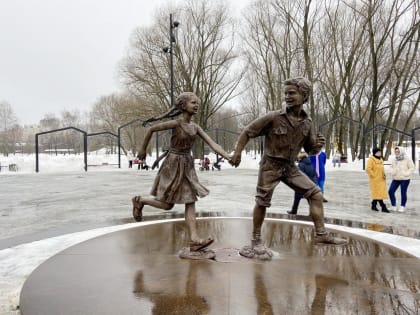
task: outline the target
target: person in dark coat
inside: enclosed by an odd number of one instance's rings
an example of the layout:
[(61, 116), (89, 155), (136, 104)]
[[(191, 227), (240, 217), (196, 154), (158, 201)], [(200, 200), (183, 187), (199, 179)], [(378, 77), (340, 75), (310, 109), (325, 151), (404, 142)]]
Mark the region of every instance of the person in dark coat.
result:
[[(312, 165), (316, 172), (317, 176), (317, 184), (320, 188), (322, 192), (322, 193), (324, 197), (324, 187), (326, 176), (325, 168), (327, 157), (325, 151), (321, 151), (317, 153), (317, 154), (309, 156), (310, 162), (311, 160)], [(328, 202), (328, 200), (323, 197), (323, 202)]]
[[(301, 171), (307, 176), (316, 184), (317, 184), (317, 175), (315, 170), (312, 165), (311, 161), (308, 157), (307, 153), (303, 151), (301, 151), (298, 155), (298, 166)], [(294, 195), (294, 200), (292, 208), (290, 211), (287, 211), (288, 214), (297, 214), (298, 207), (301, 199), (305, 197), (301, 194), (295, 192)]]

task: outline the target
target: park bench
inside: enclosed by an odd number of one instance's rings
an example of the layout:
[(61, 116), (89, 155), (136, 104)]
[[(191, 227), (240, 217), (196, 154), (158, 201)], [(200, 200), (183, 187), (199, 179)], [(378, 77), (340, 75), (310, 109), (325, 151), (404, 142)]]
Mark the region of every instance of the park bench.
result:
[(14, 164), (2, 165), (0, 162), (0, 173), (3, 167), (4, 168), (8, 168), (9, 171), (17, 172), (18, 171), (18, 167), (17, 164), (12, 163)]

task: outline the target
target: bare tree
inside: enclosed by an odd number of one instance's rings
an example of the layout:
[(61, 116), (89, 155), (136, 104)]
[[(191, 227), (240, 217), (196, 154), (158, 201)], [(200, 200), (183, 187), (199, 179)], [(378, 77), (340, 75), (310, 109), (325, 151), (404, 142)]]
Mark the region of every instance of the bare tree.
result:
[[(317, 109), (321, 116), (321, 120), (327, 121), (338, 116), (344, 116), (360, 122), (366, 111), (360, 107), (360, 96), (363, 95), (364, 85), (360, 84), (361, 73), (364, 73), (365, 64), (368, 62), (366, 57), (367, 43), (364, 33), (366, 25), (358, 15), (348, 9), (343, 2), (331, 2), (325, 4), (325, 18), (317, 25), (316, 40), (319, 44), (319, 54), (317, 70), (318, 85), (316, 90), (320, 93), (319, 102), (327, 106), (321, 110)], [(338, 121), (334, 126), (330, 125), (324, 133), (328, 139), (326, 147), (327, 155), (331, 150), (331, 144), (336, 149), (342, 152), (347, 152), (347, 144), (349, 144), (354, 159), (359, 144), (361, 133), (360, 125), (346, 121)]]
[(235, 61), (237, 56), (234, 52), (234, 25), (228, 14), (228, 8), (221, 2), (195, 1), (187, 0), (174, 8), (161, 11), (152, 27), (138, 29), (133, 35), (128, 56), (122, 61), (121, 72), (125, 83), (129, 90), (146, 99), (155, 113), (161, 113), (170, 107), (170, 77), (169, 56), (162, 53), (162, 47), (168, 46), (168, 22), (169, 12), (173, 12), (174, 17), (181, 23), (176, 32), (174, 50), (174, 70), (175, 94), (185, 91), (193, 91), (202, 99), (200, 113), (197, 118), (200, 125), (206, 130), (210, 118), (236, 95), (235, 91), (241, 79), (241, 71), (235, 71)]
[[(353, 122), (339, 121), (323, 132), (328, 137), (327, 148), (328, 153), (332, 144), (345, 153), (350, 146), (353, 157), (361, 150), (362, 137), (360, 123), (372, 129), (374, 121), (396, 128), (397, 126), (406, 132), (411, 128), (418, 112), (419, 93), (418, 76), (419, 59), (418, 54), (419, 32), (419, 2), (412, 0), (315, 1), (307, 0), (288, 1), (284, 0), (260, 0), (254, 2), (248, 9), (244, 22), (249, 26), (246, 30), (244, 38), (247, 66), (247, 95), (251, 99), (256, 99), (265, 111), (281, 108), (281, 81), (290, 76), (304, 75), (313, 82), (313, 93), (310, 102), (310, 113), (316, 125), (339, 116), (344, 116)], [(380, 145), (391, 144), (390, 140), (394, 139), (395, 135), (388, 136), (385, 132)], [(403, 123), (399, 121), (402, 116), (407, 118)]]
[[(281, 82), (291, 75), (293, 64), (294, 54), (298, 52), (296, 39), (292, 35), (292, 29), (290, 16), (287, 9), (282, 10), (276, 9), (276, 2), (270, 1), (257, 1), (248, 7), (242, 24), (244, 28), (242, 39), (244, 43), (245, 51), (245, 59), (247, 71), (246, 76), (247, 91), (246, 98), (258, 103), (264, 109), (261, 113), (279, 109), (282, 107), (282, 87)], [(291, 0), (286, 3), (291, 5)], [(251, 106), (248, 101), (247, 107)]]
[[(66, 149), (70, 152), (71, 151), (77, 153), (83, 152), (83, 140), (80, 133), (70, 129), (59, 134), (61, 141), (61, 145), (62, 149)], [(83, 130), (85, 129), (82, 123), (81, 115), (79, 110), (67, 111), (69, 110), (63, 110), (61, 113), (61, 120), (60, 125), (64, 127), (75, 127)]]
[(16, 149), (16, 143), (22, 139), (20, 139), (21, 133), (21, 128), (18, 124), (18, 121), (12, 107), (9, 103), (5, 101), (1, 101), (0, 104), (0, 152), (7, 156), (10, 153), (14, 153)]
[[(314, 74), (318, 52), (315, 50), (319, 47), (313, 41), (313, 34), (315, 27), (321, 17), (320, 2), (313, 2), (309, 0), (287, 1), (272, 0), (268, 1), (261, 0), (255, 2), (249, 7), (244, 19), (245, 30), (243, 37), (246, 47), (246, 61), (248, 70), (247, 74), (248, 78), (247, 82), (251, 83), (248, 92), (252, 99), (256, 96), (261, 105), (265, 110), (264, 112), (281, 109), (283, 101), (282, 97), (282, 82), (292, 76), (307, 76), (314, 84), (318, 79)], [(312, 96), (309, 103), (309, 114), (315, 117), (316, 107)]]
[[(391, 1), (379, 0), (365, 0), (360, 7), (351, 7), (355, 10), (367, 21), (366, 35), (369, 41), (369, 47), (370, 61), (368, 70), (370, 74), (369, 86), (370, 90), (367, 96), (369, 103), (370, 112), (369, 121), (369, 126), (374, 127), (377, 112), (390, 104), (384, 104), (386, 91), (385, 91), (395, 71), (394, 70), (405, 57), (405, 53), (410, 47), (414, 37), (418, 35), (420, 24), (419, 17), (418, 4), (416, 0), (395, 0)], [(371, 144), (377, 144), (375, 133)], [(407, 24), (407, 19), (411, 14), (411, 19)]]
[[(41, 151), (46, 151), (51, 153), (51, 152), (55, 151), (55, 154), (58, 154), (57, 149), (59, 149), (62, 144), (62, 139), (60, 138), (60, 134), (56, 133), (49, 133), (51, 134), (42, 135), (40, 138), (40, 143)], [(43, 132), (52, 130), (57, 129), (62, 127), (59, 119), (53, 114), (49, 113), (44, 115), (44, 118), (41, 119), (39, 123), (40, 131)]]
[(7, 130), (11, 126), (17, 123), (17, 118), (13, 110), (13, 109), (9, 103), (5, 101), (1, 101), (0, 104), (0, 130), (5, 131), (3, 130)]
[[(121, 130), (121, 141), (124, 154), (130, 149), (134, 153), (144, 136), (144, 129), (141, 124), (141, 120), (144, 119), (144, 112), (148, 112), (146, 103), (142, 98), (127, 94), (112, 94), (107, 96), (102, 96), (93, 106), (90, 116), (90, 130), (97, 132), (111, 132), (117, 135), (119, 126), (130, 124)], [(90, 149), (95, 150), (105, 146), (112, 152), (115, 145), (115, 139), (111, 137), (107, 136), (107, 138), (96, 138), (90, 140)]]

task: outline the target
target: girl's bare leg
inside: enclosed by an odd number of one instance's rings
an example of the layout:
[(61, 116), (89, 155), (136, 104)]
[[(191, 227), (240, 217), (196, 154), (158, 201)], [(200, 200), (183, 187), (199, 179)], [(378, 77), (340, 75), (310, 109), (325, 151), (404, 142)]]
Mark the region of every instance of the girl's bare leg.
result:
[(157, 200), (154, 198), (145, 198), (140, 196), (136, 196), (132, 198), (133, 210), (133, 216), (136, 221), (142, 221), (142, 212), (144, 205), (148, 205), (157, 208), (164, 210), (170, 210), (173, 208), (174, 204), (168, 203), (161, 201)]
[(189, 203), (185, 205), (185, 221), (187, 225), (189, 231), (190, 239), (190, 250), (193, 251), (198, 251), (210, 245), (213, 241), (213, 239), (209, 237), (206, 239), (202, 239), (198, 236), (196, 226), (196, 222), (195, 203)]
[(174, 204), (172, 203), (167, 203), (156, 199), (152, 197), (141, 197), (140, 200), (143, 205), (148, 205), (159, 209), (166, 210), (170, 210), (173, 208)]
[(187, 225), (189, 232), (190, 237), (190, 241), (194, 242), (198, 242), (201, 240), (198, 236), (196, 228), (196, 224), (195, 203), (189, 203), (185, 205), (185, 221)]

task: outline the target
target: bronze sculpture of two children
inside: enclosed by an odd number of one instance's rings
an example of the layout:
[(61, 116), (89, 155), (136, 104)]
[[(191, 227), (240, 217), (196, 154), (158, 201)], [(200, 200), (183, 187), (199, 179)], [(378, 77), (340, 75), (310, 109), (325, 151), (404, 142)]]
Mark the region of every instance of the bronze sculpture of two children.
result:
[(189, 232), (190, 238), (189, 251), (194, 254), (206, 253), (206, 249), (214, 240), (210, 237), (202, 239), (198, 235), (196, 228), (195, 205), (197, 198), (206, 196), (209, 192), (199, 181), (194, 166), (194, 160), (190, 153), (196, 137), (200, 137), (216, 152), (236, 167), (240, 166), (242, 150), (251, 138), (264, 136), (264, 153), (261, 159), (258, 175), (257, 188), (253, 213), (253, 227), (251, 244), (243, 247), (239, 253), (244, 257), (268, 260), (274, 255), (264, 244), (260, 234), (267, 209), (271, 204), (271, 200), (275, 187), (282, 182), (309, 200), (310, 214), (314, 223), (315, 231), (314, 243), (342, 245), (348, 241), (335, 237), (326, 231), (324, 224), (323, 196), (319, 187), (297, 168), (295, 161), (298, 153), (303, 149), (309, 154), (317, 154), (325, 144), (325, 138), (321, 135), (313, 133), (311, 120), (303, 109), (303, 105), (307, 102), (311, 91), (311, 84), (306, 78), (298, 77), (284, 81), (284, 94), (286, 105), (284, 110), (272, 111), (261, 117), (256, 119), (246, 126), (239, 136), (234, 153), (231, 157), (223, 148), (212, 140), (198, 125), (190, 120), (199, 110), (199, 99), (194, 93), (188, 92), (181, 93), (176, 99), (174, 107), (162, 116), (148, 120), (153, 121), (181, 115), (180, 119), (166, 121), (154, 125), (148, 129), (137, 158), (142, 159), (146, 158), (146, 150), (153, 132), (172, 129), (170, 149), (155, 179), (151, 193), (152, 197), (136, 196), (132, 198), (134, 219), (142, 221), (142, 209), (146, 205), (166, 210), (172, 209), (175, 204), (185, 204), (185, 219)]

